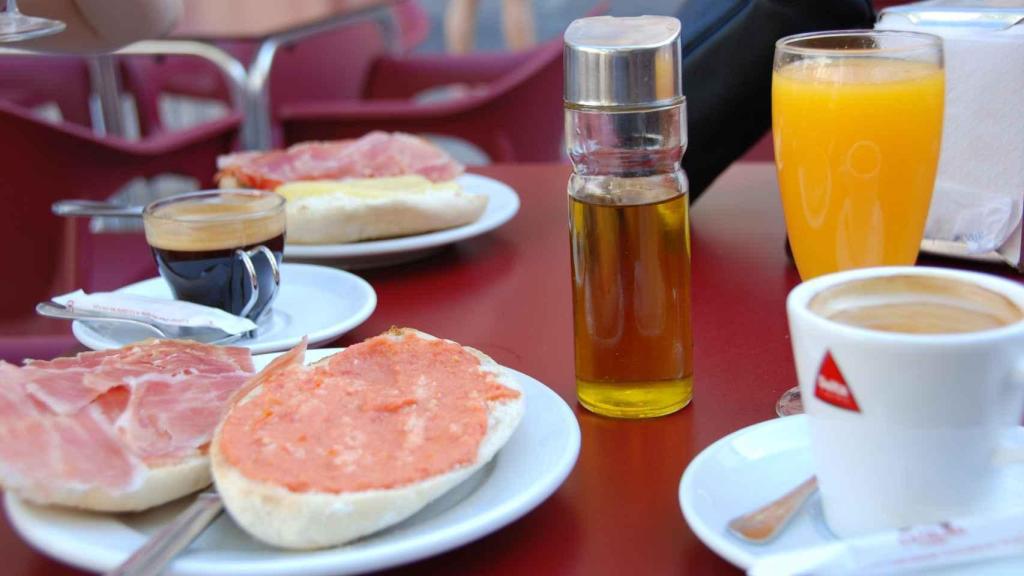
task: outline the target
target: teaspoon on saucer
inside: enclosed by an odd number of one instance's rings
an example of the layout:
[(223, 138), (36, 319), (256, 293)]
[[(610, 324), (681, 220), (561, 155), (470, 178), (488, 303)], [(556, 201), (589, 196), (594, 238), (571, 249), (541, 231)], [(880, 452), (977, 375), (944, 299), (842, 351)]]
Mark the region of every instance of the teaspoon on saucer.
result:
[(144, 321), (134, 318), (130, 318), (107, 312), (90, 312), (86, 313), (72, 310), (54, 302), (47, 301), (37, 304), (36, 311), (39, 315), (55, 318), (86, 321), (119, 323), (145, 329), (160, 338), (186, 339), (208, 344), (224, 344), (233, 342), (248, 334), (245, 333), (232, 334), (215, 327), (186, 327), (164, 324), (154, 320)]
[(70, 217), (110, 216), (117, 217), (142, 217), (144, 206), (126, 206), (103, 201), (81, 200), (63, 200), (54, 203), (51, 207), (52, 213), (57, 216)]
[(779, 498), (753, 511), (737, 517), (729, 522), (728, 529), (731, 533), (749, 543), (756, 544), (765, 544), (774, 539), (788, 524), (808, 499), (817, 489), (817, 482), (816, 477), (812, 476), (799, 485)]

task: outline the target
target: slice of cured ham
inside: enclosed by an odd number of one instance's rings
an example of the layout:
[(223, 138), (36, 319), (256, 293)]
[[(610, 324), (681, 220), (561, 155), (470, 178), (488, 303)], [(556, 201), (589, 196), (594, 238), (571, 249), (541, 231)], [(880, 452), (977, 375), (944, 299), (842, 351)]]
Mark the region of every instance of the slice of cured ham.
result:
[(358, 139), (301, 143), (284, 150), (261, 152), (242, 152), (219, 157), (217, 179), (222, 185), (247, 187), (271, 190), (284, 183), (301, 180), (335, 180), (353, 178), (387, 177), (418, 174), (436, 182), (451, 180), (462, 174), (464, 167), (441, 149), (424, 139), (408, 134), (373, 131)]
[[(0, 361), (0, 484), (34, 501), (86, 506), (96, 498), (79, 501), (77, 497), (99, 491), (115, 497), (97, 508), (117, 509), (116, 495), (139, 489), (156, 470), (201, 457), (205, 459), (205, 450), (228, 399), (254, 372), (248, 349), (219, 347), (185, 341), (155, 340), (105, 352), (91, 352), (51, 361), (30, 361), (20, 368)], [(179, 491), (170, 486), (158, 491), (170, 497), (180, 495), (202, 479), (193, 471)], [(138, 508), (136, 498), (126, 509)]]

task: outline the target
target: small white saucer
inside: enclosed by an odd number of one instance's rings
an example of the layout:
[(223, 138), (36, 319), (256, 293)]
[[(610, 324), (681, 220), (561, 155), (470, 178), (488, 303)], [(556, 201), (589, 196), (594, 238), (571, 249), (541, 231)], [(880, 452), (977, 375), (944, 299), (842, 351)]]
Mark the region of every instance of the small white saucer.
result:
[[(328, 267), (306, 264), (284, 263), (281, 267), (281, 286), (270, 315), (261, 320), (256, 336), (235, 341), (230, 345), (250, 348), (254, 354), (287, 350), (300, 342), (303, 336), (308, 336), (310, 346), (328, 342), (363, 323), (375, 309), (377, 297), (374, 290), (365, 280), (351, 273)], [(81, 344), (94, 350), (117, 348), (138, 340), (152, 337), (152, 333), (108, 323), (95, 323), (76, 321), (72, 324), (73, 334)], [(157, 277), (126, 286), (114, 291), (160, 298), (172, 298), (169, 287), (162, 278)]]
[[(772, 542), (762, 545), (749, 544), (729, 534), (725, 526), (732, 518), (760, 507), (787, 492), (813, 474), (806, 415), (798, 415), (761, 422), (740, 430), (720, 439), (698, 454), (683, 473), (679, 489), (679, 499), (683, 514), (690, 527), (700, 540), (715, 552), (738, 567), (748, 569), (759, 557), (827, 543), (836, 539), (825, 525), (818, 496), (814, 496), (786, 529)], [(1013, 571), (1003, 572), (1008, 564), (1002, 561), (996, 565), (966, 565), (959, 569), (943, 570), (941, 574), (1024, 574), (1024, 558), (1018, 557), (1008, 561)], [(1007, 505), (1016, 507), (1024, 503), (1024, 466), (1014, 465), (1012, 472), (1008, 466), (1005, 482), (1006, 492)]]

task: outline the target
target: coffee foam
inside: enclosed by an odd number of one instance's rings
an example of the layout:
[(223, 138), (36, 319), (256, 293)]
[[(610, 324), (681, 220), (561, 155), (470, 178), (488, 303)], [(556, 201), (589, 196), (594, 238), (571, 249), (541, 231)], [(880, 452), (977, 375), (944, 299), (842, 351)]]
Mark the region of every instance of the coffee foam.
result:
[(957, 333), (974, 332), (998, 328), (1024, 320), (1024, 312), (1005, 296), (971, 283), (940, 277), (907, 275), (903, 276), (889, 276), (855, 280), (826, 289), (812, 298), (808, 306), (812, 312), (836, 322), (881, 331), (909, 333)]
[(145, 235), (150, 246), (158, 249), (180, 251), (202, 251), (226, 249), (259, 244), (280, 235), (285, 231), (286, 219), (284, 207), (279, 198), (272, 196), (251, 196), (220, 194), (161, 205), (144, 216)]

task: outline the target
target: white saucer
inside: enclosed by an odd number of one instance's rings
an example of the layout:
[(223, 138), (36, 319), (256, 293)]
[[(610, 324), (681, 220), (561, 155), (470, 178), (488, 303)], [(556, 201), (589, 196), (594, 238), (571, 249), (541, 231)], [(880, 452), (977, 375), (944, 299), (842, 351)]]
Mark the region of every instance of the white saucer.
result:
[[(798, 415), (762, 422), (737, 431), (715, 442), (700, 453), (685, 470), (679, 488), (679, 499), (683, 514), (690, 527), (700, 540), (715, 552), (738, 567), (748, 569), (758, 557), (827, 543), (836, 540), (824, 522), (819, 499), (815, 496), (776, 540), (764, 545), (747, 544), (727, 532), (726, 525), (732, 518), (760, 507), (787, 492), (813, 474), (809, 444), (806, 415)], [(1006, 504), (1015, 507), (1024, 504), (1024, 466), (1014, 466), (1012, 472), (1006, 475)], [(1011, 559), (1012, 571), (1004, 572), (1005, 563), (983, 566), (973, 565), (960, 569), (972, 574), (989, 573), (1006, 574), (1024, 574), (1024, 558)], [(955, 574), (960, 572), (943, 570), (941, 574)]]
[(472, 174), (463, 174), (458, 180), (465, 192), (488, 196), (488, 203), (483, 214), (475, 222), (454, 228), (433, 232), (404, 237), (342, 244), (310, 245), (286, 244), (284, 254), (287, 259), (329, 260), (332, 265), (353, 269), (390, 265), (421, 258), (446, 245), (486, 233), (503, 225), (518, 212), (520, 205), (519, 197), (513, 189), (504, 183), (488, 177)]
[[(352, 574), (385, 569), (439, 554), (487, 535), (511, 523), (539, 505), (560, 486), (574, 467), (580, 449), (580, 432), (574, 413), (558, 395), (531, 377), (513, 371), (525, 394), (526, 412), (517, 430), (491, 463), (450, 492), (415, 515), (392, 528), (342, 547), (312, 551), (291, 551), (275, 549), (255, 541), (239, 529), (226, 514), (221, 516), (181, 555), (170, 564), (165, 574), (216, 576), (305, 575)], [(98, 514), (27, 504), (8, 492), (4, 495), (7, 514), (14, 529), (36, 549), (77, 568), (104, 572), (113, 568), (192, 501), (189, 497), (140, 514)], [(307, 352), (307, 362), (313, 362), (338, 350), (328, 349)], [(256, 357), (257, 368), (264, 366), (274, 355)]]
[[(256, 337), (237, 340), (230, 345), (249, 347), (254, 354), (287, 350), (300, 342), (303, 336), (308, 336), (310, 346), (327, 342), (362, 324), (376, 308), (376, 294), (372, 287), (362, 278), (347, 272), (328, 267), (305, 264), (283, 263), (281, 269), (281, 286), (270, 315), (261, 321)], [(90, 323), (75, 320), (72, 325), (73, 334), (81, 344), (94, 350), (117, 348), (132, 342), (152, 337), (148, 331), (106, 323)], [(172, 298), (169, 287), (162, 278), (157, 277), (126, 286), (115, 291), (161, 298)]]

